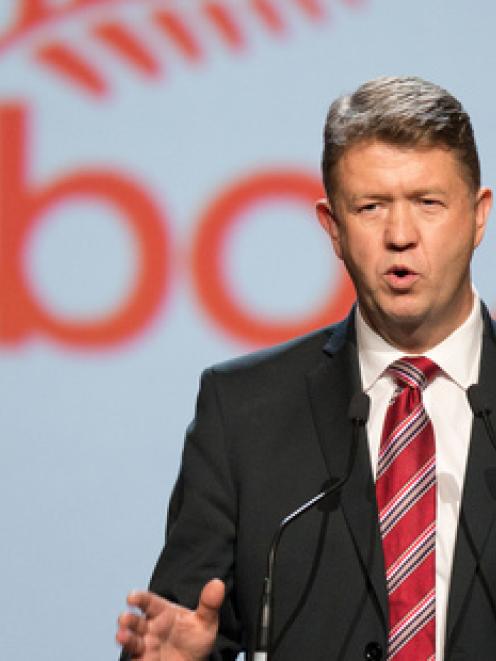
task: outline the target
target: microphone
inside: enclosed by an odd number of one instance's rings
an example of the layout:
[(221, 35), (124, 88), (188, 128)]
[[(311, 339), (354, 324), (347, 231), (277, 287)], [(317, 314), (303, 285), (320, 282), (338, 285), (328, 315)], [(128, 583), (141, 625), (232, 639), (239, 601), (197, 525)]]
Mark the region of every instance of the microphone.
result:
[(370, 398), (365, 392), (359, 391), (353, 396), (348, 409), (348, 418), (355, 424), (363, 426), (367, 423), (369, 415), (370, 403)]
[(364, 427), (368, 419), (370, 403), (368, 395), (361, 391), (354, 394), (350, 402), (348, 410), (348, 417), (353, 425), (353, 439), (346, 470), (343, 476), (336, 482), (319, 493), (282, 519), (272, 540), (267, 559), (267, 572), (264, 580), (260, 606), (260, 612), (256, 646), (252, 661), (269, 661), (271, 650), (271, 630), (273, 606), (272, 601), (274, 570), (277, 551), (282, 535), (289, 525), (303, 514), (313, 508), (325, 498), (339, 489), (347, 482), (351, 474), (357, 452), (360, 427)]
[(496, 452), (496, 436), (490, 417), (492, 410), (488, 405), (484, 397), (481, 386), (478, 384), (472, 384), (467, 390), (467, 396), (470, 406), (475, 417), (482, 418), (488, 436)]

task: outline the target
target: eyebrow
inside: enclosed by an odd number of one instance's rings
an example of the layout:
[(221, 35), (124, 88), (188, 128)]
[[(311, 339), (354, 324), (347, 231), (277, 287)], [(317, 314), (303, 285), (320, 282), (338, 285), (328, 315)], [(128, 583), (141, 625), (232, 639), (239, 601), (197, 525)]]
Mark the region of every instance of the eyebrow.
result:
[[(391, 194), (368, 192), (353, 195), (349, 198), (350, 202), (355, 203), (361, 200), (367, 199), (383, 201), (388, 201), (394, 198), (395, 196)], [(433, 195), (446, 196), (447, 191), (438, 187), (434, 187), (432, 188), (425, 188), (413, 190), (407, 197), (412, 198)]]
[(447, 192), (445, 189), (435, 187), (420, 189), (413, 191), (412, 196), (416, 196), (418, 197), (432, 195), (439, 195), (443, 196), (447, 194)]

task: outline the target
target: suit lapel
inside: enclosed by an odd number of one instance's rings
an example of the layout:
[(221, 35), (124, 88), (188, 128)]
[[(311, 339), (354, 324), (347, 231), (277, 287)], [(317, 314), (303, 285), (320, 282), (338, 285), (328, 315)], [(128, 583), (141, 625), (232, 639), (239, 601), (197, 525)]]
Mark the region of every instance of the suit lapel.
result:
[[(495, 508), (493, 477), (496, 470), (496, 454), (481, 418), (476, 417), (473, 421), (472, 431), (455, 548), (449, 598), (446, 636), (449, 641), (460, 615), (461, 609), (478, 565), (484, 562), (485, 543), (494, 522)], [(496, 347), (492, 322), (486, 309), (483, 308), (484, 329), (479, 383), (482, 399), (493, 410), (493, 421), (496, 410)], [(494, 600), (496, 594), (492, 585)]]
[[(312, 412), (319, 440), (331, 481), (336, 481), (346, 473), (353, 437), (353, 428), (347, 414), (352, 395), (361, 389), (354, 325), (354, 312), (348, 319), (335, 327), (331, 337), (324, 349), (326, 353), (318, 367), (307, 376)], [(364, 569), (372, 584), (383, 618), (384, 627), (387, 632), (387, 597), (382, 549), (379, 530), (375, 493), (365, 432), (361, 429), (356, 457), (350, 478), (341, 490), (341, 507)]]

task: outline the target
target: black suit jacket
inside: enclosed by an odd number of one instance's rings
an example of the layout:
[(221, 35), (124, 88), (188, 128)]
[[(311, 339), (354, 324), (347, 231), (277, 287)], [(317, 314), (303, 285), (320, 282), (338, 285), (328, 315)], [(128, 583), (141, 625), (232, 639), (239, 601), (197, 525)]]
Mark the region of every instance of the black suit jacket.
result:
[[(353, 433), (347, 412), (353, 394), (361, 388), (353, 314), (345, 321), (285, 345), (212, 368), (203, 374), (195, 418), (187, 433), (180, 473), (170, 504), (166, 547), (158, 560), (150, 585), (153, 591), (193, 608), (203, 585), (209, 578), (220, 577), (226, 582), (228, 594), (222, 610), (220, 631), (213, 659), (234, 659), (239, 651), (253, 649), (258, 609), (270, 540), (282, 518), (317, 493), (322, 486), (340, 478), (346, 470)], [(363, 431), (350, 478), (342, 489), (298, 520), (285, 533), (280, 546), (275, 577), (274, 660), (351, 661), (367, 658), (367, 652), (387, 649), (387, 597), (374, 487), (367, 442)], [(474, 419), (450, 589), (445, 659), (495, 661), (496, 651), (496, 454), (481, 419)], [(496, 344), (494, 326), (484, 308), (484, 338), (479, 382), (487, 405), (496, 412)]]

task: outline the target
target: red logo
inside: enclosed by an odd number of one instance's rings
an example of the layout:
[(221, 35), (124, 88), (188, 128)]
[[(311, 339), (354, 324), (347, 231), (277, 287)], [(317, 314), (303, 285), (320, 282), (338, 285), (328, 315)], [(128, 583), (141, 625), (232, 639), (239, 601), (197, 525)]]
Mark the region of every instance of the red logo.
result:
[[(60, 178), (41, 185), (31, 184), (27, 167), (27, 147), (25, 113), (20, 106), (2, 106), (0, 110), (0, 223), (2, 238), (0, 245), (0, 341), (14, 343), (24, 339), (33, 332), (41, 332), (65, 343), (84, 345), (108, 345), (131, 336), (148, 321), (167, 291), (169, 256), (169, 241), (161, 213), (149, 195), (133, 181), (115, 172), (87, 169), (66, 173)], [(111, 204), (134, 235), (139, 261), (138, 276), (125, 301), (103, 318), (89, 323), (65, 321), (57, 318), (44, 309), (36, 299), (27, 277), (24, 259), (29, 236), (46, 212), (62, 202), (75, 200), (80, 196)]]
[[(0, 320), (0, 343), (16, 345), (37, 334), (72, 346), (105, 347), (134, 337), (147, 326), (168, 299), (174, 269), (171, 258), (176, 240), (172, 230), (174, 223), (141, 180), (127, 169), (85, 163), (39, 182), (31, 171), (31, 135), (34, 114), (26, 102), (0, 104)], [(47, 0), (20, 0), (16, 21), (0, 40), (0, 54), (28, 37), (29, 57), (55, 81), (61, 81), (87, 101), (107, 99), (114, 90), (109, 73), (92, 54), (93, 43), (144, 80), (167, 80), (171, 70), (163, 52), (153, 48), (147, 41), (147, 29), (161, 36), (177, 62), (197, 67), (209, 59), (208, 46), (215, 42), (240, 57), (250, 49), (254, 24), (276, 40), (291, 34), (290, 12), (318, 25), (329, 16), (325, 0), (289, 0), (284, 5), (273, 0), (245, 0), (234, 9), (227, 1), (203, 0), (187, 10), (182, 3), (159, 0), (120, 2), (113, 0), (77, 0), (57, 6)], [(353, 288), (343, 271), (326, 301), (304, 318), (281, 322), (257, 314), (249, 309), (232, 286), (225, 265), (231, 231), (254, 205), (275, 199), (306, 206), (312, 215), (314, 200), (323, 194), (317, 175), (289, 167), (256, 172), (222, 184), (207, 207), (200, 212), (191, 235), (188, 266), (196, 297), (205, 313), (219, 329), (241, 342), (257, 345), (280, 342), (343, 316), (354, 297)], [(50, 220), (50, 213), (60, 205), (76, 205), (83, 199), (112, 208), (123, 227), (133, 238), (138, 273), (126, 294), (105, 313), (90, 320), (59, 316), (40, 301), (30, 276), (28, 247), (35, 231)], [(75, 46), (58, 25), (75, 16), (77, 31), (84, 37)], [(143, 20), (137, 27), (125, 18), (123, 10), (134, 4)], [(361, 5), (363, 0), (340, 0), (351, 7)]]

